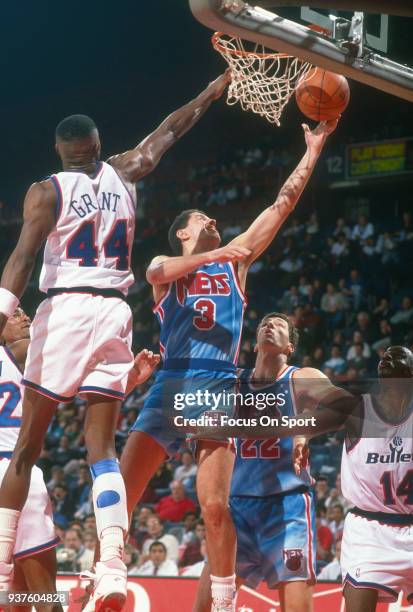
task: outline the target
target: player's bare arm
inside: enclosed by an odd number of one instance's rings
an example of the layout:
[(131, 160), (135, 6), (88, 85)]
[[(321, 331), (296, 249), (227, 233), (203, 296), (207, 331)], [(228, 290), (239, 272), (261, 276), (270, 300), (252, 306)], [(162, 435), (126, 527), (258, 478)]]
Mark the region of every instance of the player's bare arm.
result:
[(23, 340), (18, 340), (12, 344), (8, 346), (9, 351), (12, 353), (14, 358), (20, 369), (23, 371), (25, 365), (27, 354), (28, 348), (30, 343), (30, 339), (21, 339)]
[(147, 269), (146, 276), (147, 280), (153, 287), (154, 298), (157, 302), (167, 290), (168, 284), (194, 271), (203, 265), (210, 263), (224, 263), (230, 261), (241, 261), (250, 256), (250, 250), (241, 245), (232, 244), (206, 252), (189, 255), (172, 257), (161, 255), (154, 258)]
[[(1, 278), (1, 287), (20, 299), (30, 278), (35, 262), (37, 254), (56, 222), (55, 214), (57, 199), (56, 191), (49, 181), (43, 181), (32, 185), (27, 193), (24, 205), (23, 224), (17, 245), (7, 262)], [(0, 312), (0, 334), (7, 320), (6, 315)]]
[(230, 69), (213, 81), (194, 99), (168, 116), (155, 131), (148, 136), (135, 148), (122, 154), (113, 156), (107, 161), (117, 169), (128, 182), (135, 183), (153, 170), (157, 165), (166, 151), (171, 147), (188, 131), (196, 124), (212, 103), (222, 95), (231, 78)]
[(129, 373), (126, 390), (126, 396), (130, 393), (139, 385), (143, 384), (150, 377), (160, 361), (160, 354), (155, 354), (147, 349), (142, 349), (135, 357), (134, 363)]
[(328, 136), (336, 127), (338, 120), (327, 122), (321, 122), (312, 132), (305, 123), (303, 126), (307, 148), (302, 159), (282, 187), (274, 203), (262, 212), (245, 232), (234, 239), (230, 244), (241, 245), (251, 250), (251, 256), (238, 266), (241, 285), (245, 286), (246, 273), (250, 264), (270, 245), (281, 227), (295, 207), (311, 175)]

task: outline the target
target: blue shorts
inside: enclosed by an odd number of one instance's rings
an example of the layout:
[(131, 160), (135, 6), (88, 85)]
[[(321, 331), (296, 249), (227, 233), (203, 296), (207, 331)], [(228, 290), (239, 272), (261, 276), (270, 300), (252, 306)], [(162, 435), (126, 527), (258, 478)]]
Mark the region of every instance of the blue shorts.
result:
[(266, 581), (269, 588), (274, 588), (281, 583), (293, 581), (306, 581), (311, 584), (315, 582), (315, 536), (316, 532), (315, 511), (312, 492), (301, 493), (293, 492), (288, 494), (265, 497), (230, 497), (230, 508), (237, 534), (237, 549), (236, 572), (239, 577), (243, 578), (247, 586), (255, 589), (261, 581)]
[[(174, 455), (190, 435), (185, 427), (181, 424), (183, 418), (198, 419), (203, 414), (212, 410), (224, 411), (232, 415), (234, 411), (233, 405), (224, 405), (225, 400), (217, 402), (212, 398), (220, 399), (219, 392), (224, 398), (226, 393), (235, 392), (234, 384), (236, 380), (235, 371), (225, 370), (220, 371), (207, 369), (163, 369), (158, 372), (142, 409), (131, 431), (140, 431), (149, 435), (161, 445), (169, 456)], [(203, 399), (199, 401), (200, 395), (196, 396), (197, 392), (203, 393)], [(196, 398), (189, 398), (192, 394)], [(205, 391), (210, 394), (205, 396)]]

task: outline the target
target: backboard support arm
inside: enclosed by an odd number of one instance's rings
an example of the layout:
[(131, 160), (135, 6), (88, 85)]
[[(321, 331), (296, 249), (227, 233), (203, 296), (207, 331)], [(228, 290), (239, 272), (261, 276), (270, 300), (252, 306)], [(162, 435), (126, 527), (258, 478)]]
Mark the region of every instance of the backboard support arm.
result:
[[(413, 103), (413, 69), (383, 57), (363, 46), (363, 40), (349, 44), (344, 41), (342, 43), (293, 21), (285, 19), (274, 13), (256, 6), (252, 6), (241, 0), (189, 0), (190, 7), (195, 18), (209, 28), (261, 44), (271, 49), (298, 57), (315, 65), (340, 74), (399, 97)], [(353, 25), (353, 35), (355, 30)]]

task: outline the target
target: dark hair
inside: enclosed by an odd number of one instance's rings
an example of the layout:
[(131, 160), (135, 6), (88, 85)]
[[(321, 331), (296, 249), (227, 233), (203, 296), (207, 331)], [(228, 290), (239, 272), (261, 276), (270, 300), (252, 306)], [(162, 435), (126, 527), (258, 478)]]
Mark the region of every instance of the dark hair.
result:
[(298, 346), (299, 338), (299, 333), (297, 329), (291, 321), (288, 316), (282, 313), (276, 312), (272, 312), (265, 315), (260, 322), (257, 329), (257, 333), (263, 323), (272, 318), (280, 318), (288, 323), (289, 340), (293, 347), (293, 353)]
[(158, 540), (156, 540), (150, 545), (149, 550), (151, 552), (155, 546), (159, 546), (162, 547), (164, 553), (165, 553), (166, 555), (167, 551), (166, 547), (164, 543)]
[(57, 125), (55, 133), (56, 140), (59, 141), (69, 142), (76, 139), (81, 139), (90, 136), (93, 131), (97, 130), (95, 122), (88, 116), (80, 114), (72, 115), (65, 118)]
[(182, 255), (182, 244), (180, 239), (176, 236), (176, 232), (181, 229), (183, 229), (187, 226), (190, 216), (194, 213), (199, 213), (204, 214), (203, 212), (197, 209), (189, 209), (183, 211), (175, 218), (170, 227), (168, 233), (168, 241), (170, 246), (172, 250), (175, 255)]
[(189, 516), (194, 516), (196, 519), (198, 515), (197, 514), (195, 511), (188, 511), (184, 514), (183, 519), (184, 520)]

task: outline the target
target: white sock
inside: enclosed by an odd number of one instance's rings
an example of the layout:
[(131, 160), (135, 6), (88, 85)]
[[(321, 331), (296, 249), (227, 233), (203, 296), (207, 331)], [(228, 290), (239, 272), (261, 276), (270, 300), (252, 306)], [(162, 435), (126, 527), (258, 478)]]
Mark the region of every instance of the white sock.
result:
[(211, 575), (211, 592), (212, 596), (213, 604), (217, 606), (221, 605), (225, 603), (227, 605), (235, 602), (236, 590), (236, 585), (235, 581), (236, 577), (234, 573), (234, 575), (226, 577), (219, 577)]
[(17, 533), (17, 527), (20, 511), (4, 508), (0, 508), (0, 562), (11, 564)]
[(100, 543), (100, 561), (106, 562), (115, 559), (122, 559), (123, 556), (124, 542), (123, 530), (119, 527), (107, 527), (102, 532)]

